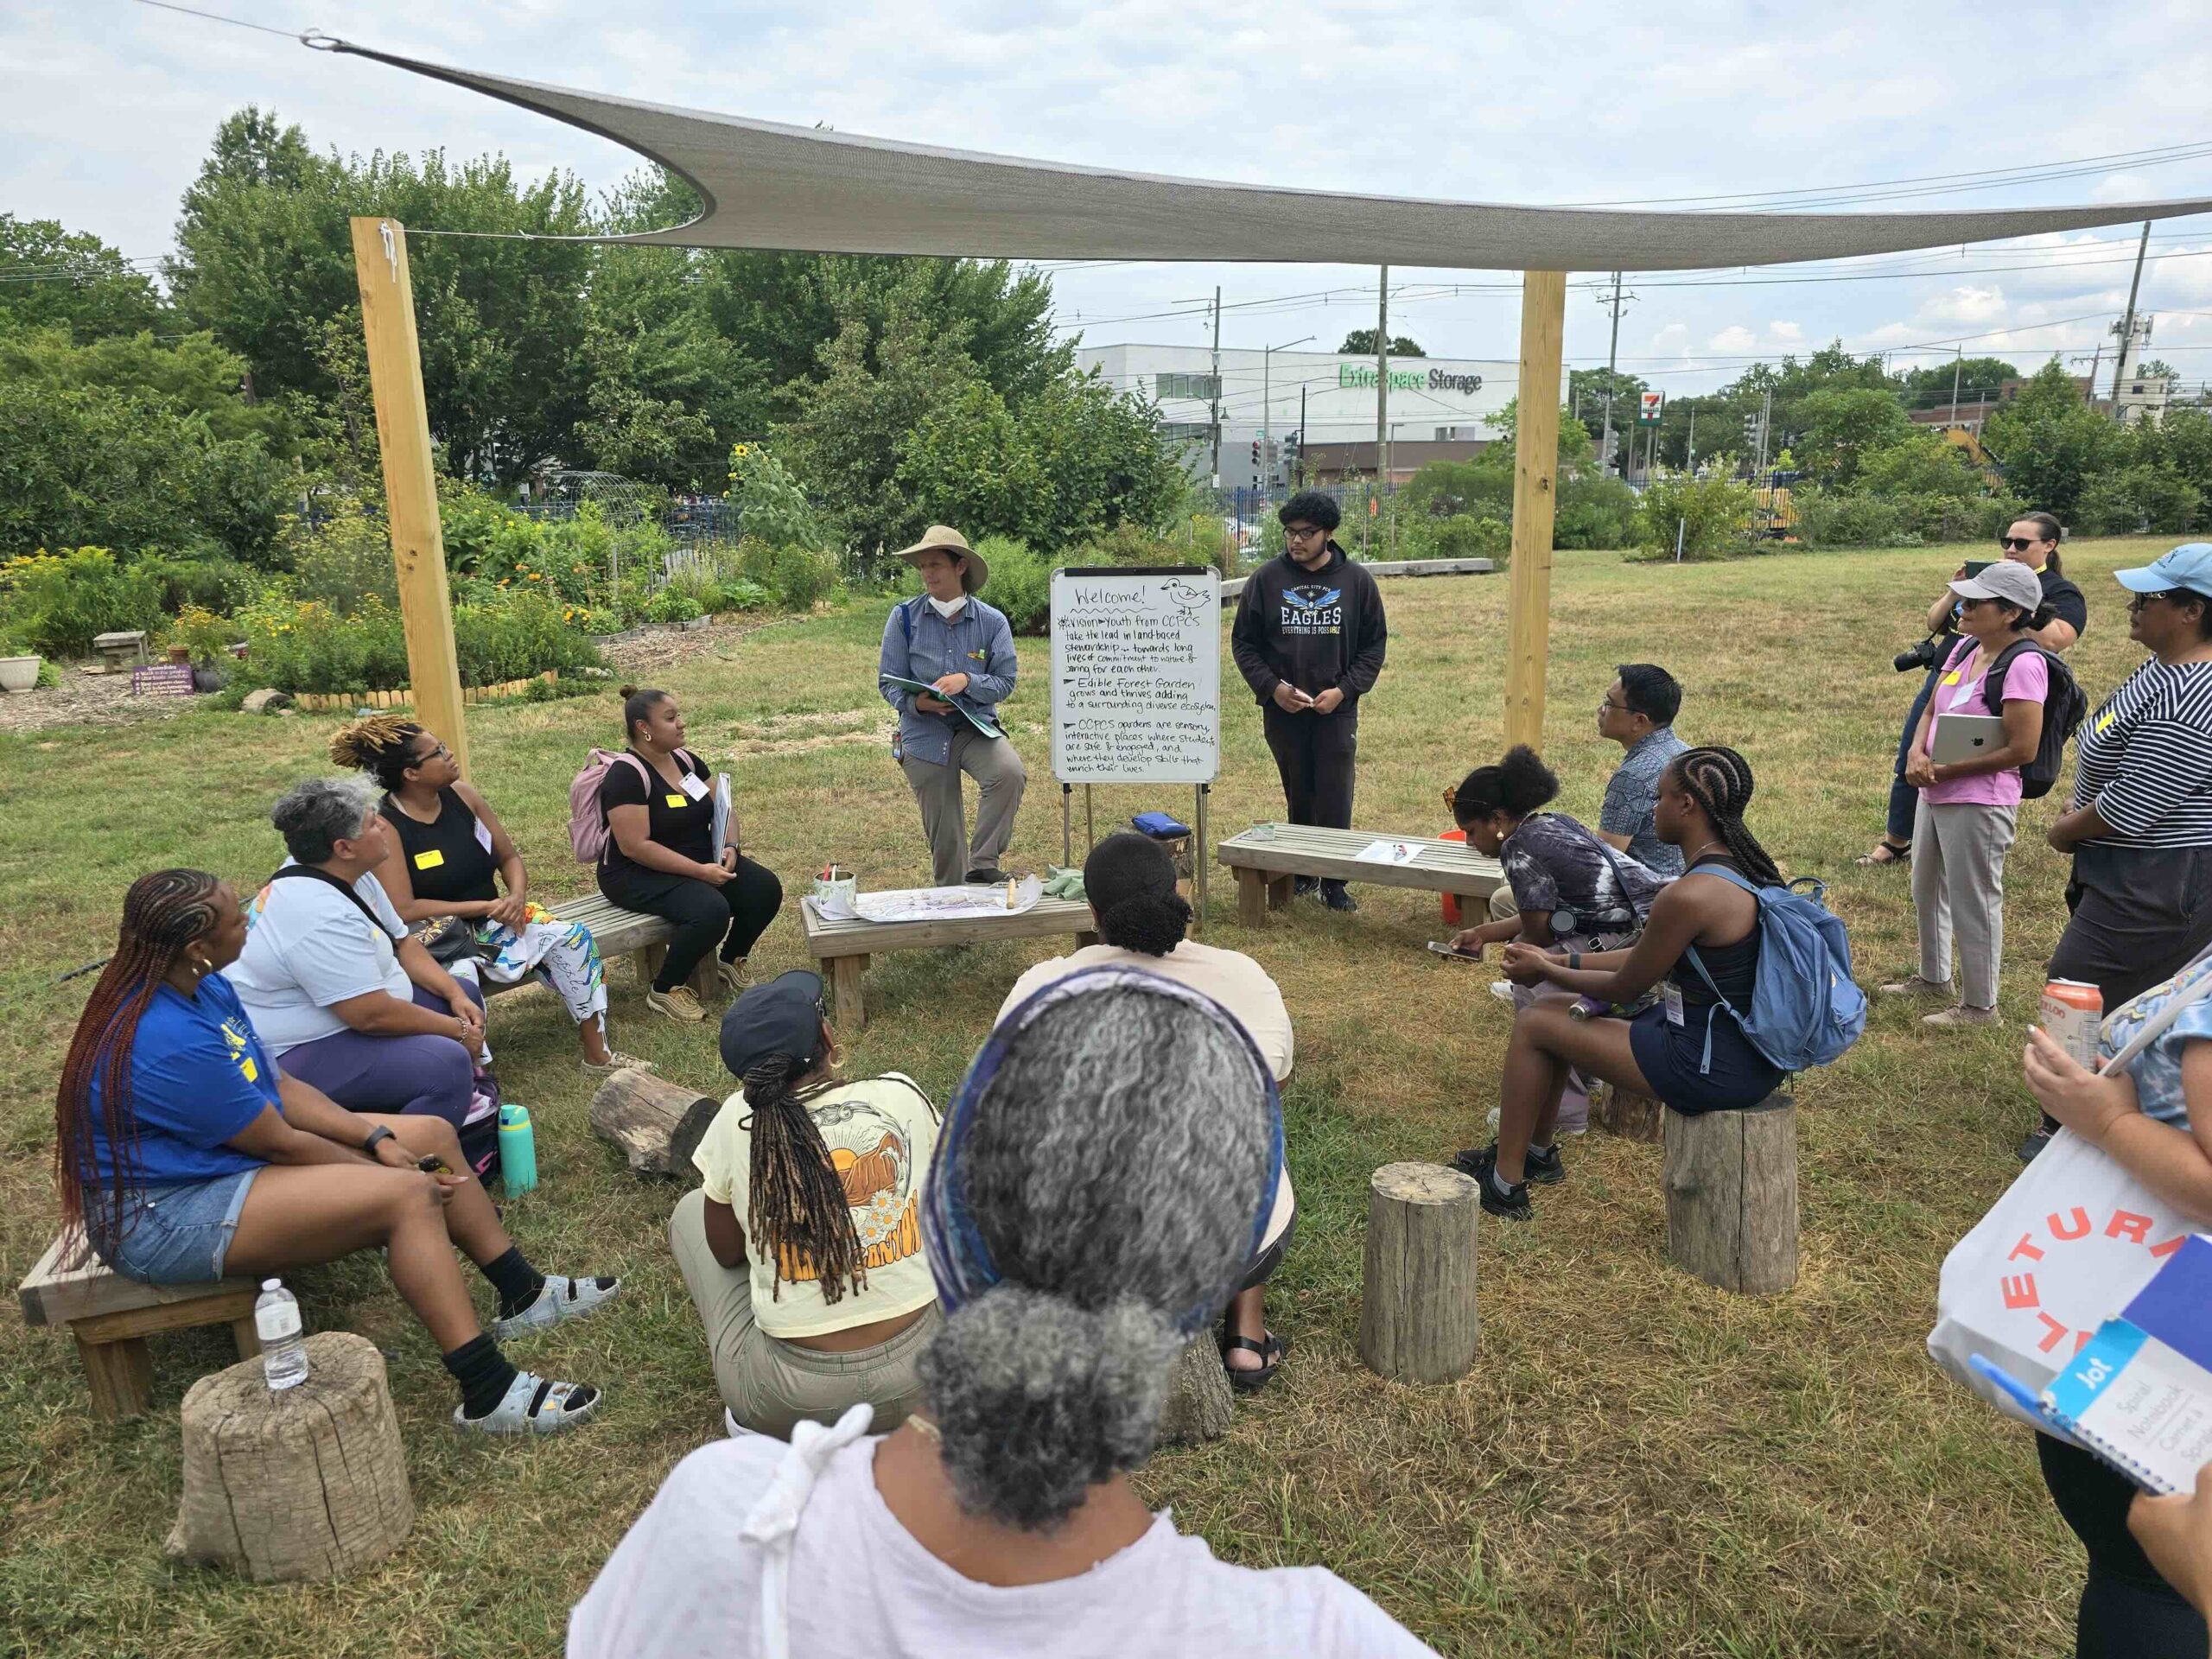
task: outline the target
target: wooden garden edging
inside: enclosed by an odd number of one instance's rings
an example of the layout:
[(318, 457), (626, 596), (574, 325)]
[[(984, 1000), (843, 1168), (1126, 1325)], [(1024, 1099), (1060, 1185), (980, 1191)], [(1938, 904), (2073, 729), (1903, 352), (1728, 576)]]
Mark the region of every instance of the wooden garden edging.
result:
[[(411, 687), (385, 690), (292, 694), (296, 706), (304, 713), (345, 712), (362, 707), (383, 710), (413, 705), (416, 700)], [(557, 671), (548, 670), (537, 675), (486, 687), (463, 687), (461, 694), (463, 703), (471, 705), (499, 699), (524, 696), (533, 683), (556, 683)]]

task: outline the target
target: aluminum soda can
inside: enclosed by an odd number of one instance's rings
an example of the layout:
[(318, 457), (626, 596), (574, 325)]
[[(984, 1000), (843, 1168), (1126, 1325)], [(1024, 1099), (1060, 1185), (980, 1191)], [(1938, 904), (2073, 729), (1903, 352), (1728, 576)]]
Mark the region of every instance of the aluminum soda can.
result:
[(2101, 992), (2094, 984), (2056, 978), (2047, 983), (2040, 1003), (2040, 1022), (2044, 1029), (2083, 1066), (2094, 1071), (2097, 1065), (2102, 1011)]

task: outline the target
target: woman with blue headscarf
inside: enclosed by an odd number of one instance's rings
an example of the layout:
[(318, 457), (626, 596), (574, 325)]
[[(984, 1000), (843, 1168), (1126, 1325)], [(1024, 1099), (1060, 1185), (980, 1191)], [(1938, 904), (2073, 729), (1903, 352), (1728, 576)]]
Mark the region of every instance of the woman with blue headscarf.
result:
[(893, 1434), (868, 1440), (868, 1407), (857, 1406), (832, 1429), (801, 1421), (788, 1449), (768, 1440), (721, 1442), (680, 1464), (571, 1616), (569, 1653), (637, 1659), (906, 1654), (1207, 1656), (1224, 1651), (1412, 1656), (1430, 1652), (1357, 1591), (1320, 1568), (1236, 1568), (1144, 1506), (1127, 1478), (1151, 1455), (1175, 1357), (1215, 1322), (1258, 1251), (1281, 1175), (1283, 1128), (1274, 1084), (1248, 1034), (1210, 998), (1154, 974), (1116, 967), (1073, 974), (1032, 996), (995, 1031), (949, 1109), (923, 1193), (922, 1234), (945, 1324), (920, 1359), (921, 1405)]

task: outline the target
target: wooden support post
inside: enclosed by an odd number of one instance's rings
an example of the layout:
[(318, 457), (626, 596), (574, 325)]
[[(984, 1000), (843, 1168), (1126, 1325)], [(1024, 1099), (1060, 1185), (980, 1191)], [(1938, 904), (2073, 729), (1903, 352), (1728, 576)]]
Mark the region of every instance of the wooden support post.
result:
[(1265, 873), (1255, 868), (1237, 867), (1235, 871), (1238, 891), (1240, 923), (1247, 926), (1256, 927), (1265, 925), (1269, 887)]
[(1668, 1253), (1673, 1262), (1715, 1287), (1764, 1296), (1786, 1290), (1796, 1281), (1799, 1226), (1794, 1102), (1778, 1094), (1751, 1109), (1685, 1116), (1669, 1109), (1664, 1115), (1664, 1184), (1668, 1216)]
[(100, 1421), (111, 1422), (143, 1414), (150, 1405), (152, 1391), (151, 1361), (146, 1341), (142, 1336), (104, 1342), (89, 1341), (81, 1332), (75, 1332), (79, 1358), (86, 1375), (93, 1416)]
[(469, 770), (469, 752), (456, 653), (404, 230), (397, 219), (356, 216), (350, 220), (372, 391), (386, 490), (387, 514), (417, 721), (445, 741), (463, 773)]
[(1472, 1178), (1441, 1166), (1403, 1161), (1382, 1166), (1371, 1176), (1359, 1338), (1360, 1357), (1371, 1370), (1395, 1381), (1434, 1383), (1456, 1380), (1471, 1369), (1478, 1343), (1477, 1295), (1477, 1219), (1480, 1213), (1479, 1191)]
[[(695, 965), (687, 983), (704, 1007), (721, 989), (716, 954), (710, 950)], [(635, 965), (641, 988), (650, 989), (658, 976), (669, 951), (665, 942), (656, 942), (642, 946), (634, 954)]]
[(1516, 456), (1508, 628), (1504, 732), (1507, 746), (1524, 743), (1541, 749), (1545, 700), (1550, 577), (1552, 566), (1566, 272), (1530, 270), (1524, 274), (1520, 358), (1516, 397)]
[(229, 1322), (234, 1346), (241, 1361), (259, 1357), (260, 1345), (257, 1327), (253, 1318), (250, 1315)]
[(1267, 906), (1269, 910), (1281, 910), (1292, 903), (1295, 891), (1295, 879), (1293, 875), (1284, 874), (1269, 877), (1267, 886)]
[(844, 956), (829, 959), (836, 1015), (840, 1022), (855, 1033), (865, 1027), (868, 1020), (862, 982), (870, 959), (866, 956)]

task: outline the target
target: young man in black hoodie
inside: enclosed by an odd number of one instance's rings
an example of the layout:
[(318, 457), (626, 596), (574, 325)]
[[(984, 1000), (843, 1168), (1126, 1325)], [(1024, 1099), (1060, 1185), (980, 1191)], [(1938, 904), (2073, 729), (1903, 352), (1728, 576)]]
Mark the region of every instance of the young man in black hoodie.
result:
[[(1319, 492), (1300, 492), (1278, 509), (1287, 551), (1253, 573), (1242, 593), (1231, 636), (1232, 655), (1262, 707), (1266, 739), (1279, 767), (1290, 823), (1340, 829), (1351, 828), (1358, 701), (1373, 685), (1383, 665), (1387, 639), (1384, 610), (1375, 580), (1364, 569), (1351, 562), (1332, 537), (1341, 518), (1336, 501)], [(1331, 909), (1349, 912), (1358, 908), (1339, 880), (1318, 883), (1323, 900)], [(1299, 879), (1298, 892), (1313, 891), (1312, 878)]]

